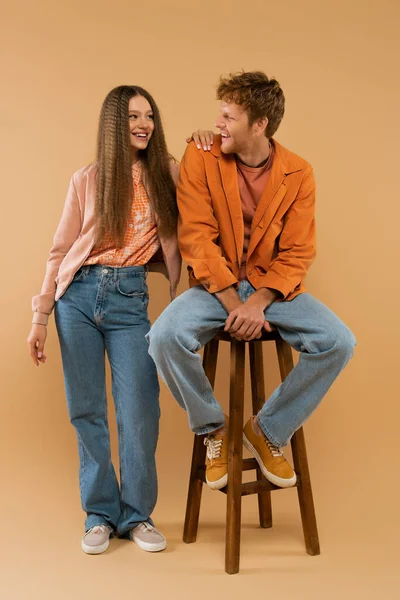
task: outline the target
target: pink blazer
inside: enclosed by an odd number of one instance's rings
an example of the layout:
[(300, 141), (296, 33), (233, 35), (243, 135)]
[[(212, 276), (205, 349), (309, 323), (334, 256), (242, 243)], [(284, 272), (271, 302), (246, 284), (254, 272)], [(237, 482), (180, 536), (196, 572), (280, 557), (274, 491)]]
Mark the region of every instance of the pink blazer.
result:
[[(95, 243), (94, 234), (94, 216), (96, 185), (95, 176), (97, 168), (95, 163), (79, 170), (72, 176), (61, 219), (57, 229), (47, 262), (46, 271), (40, 294), (33, 297), (32, 301), (33, 317), (33, 323), (46, 325), (55, 303), (63, 294), (70, 284), (75, 274), (87, 259)], [(181, 258), (178, 248), (176, 235), (166, 237), (159, 235), (160, 239), (164, 263), (149, 263), (150, 270), (161, 272), (169, 279), (171, 288), (175, 289), (179, 282), (181, 270)], [(171, 172), (173, 179), (177, 182), (179, 171), (179, 166), (171, 161)]]

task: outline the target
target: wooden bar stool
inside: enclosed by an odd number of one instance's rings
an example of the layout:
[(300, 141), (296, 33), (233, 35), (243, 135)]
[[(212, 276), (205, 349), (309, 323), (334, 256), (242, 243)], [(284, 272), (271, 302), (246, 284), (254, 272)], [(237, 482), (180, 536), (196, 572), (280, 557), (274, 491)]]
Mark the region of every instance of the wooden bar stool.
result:
[[(282, 489), (268, 481), (262, 474), (254, 458), (242, 460), (242, 445), (244, 400), (245, 346), (249, 344), (253, 414), (257, 414), (265, 402), (262, 345), (263, 341), (275, 341), (282, 382), (293, 367), (293, 359), (290, 345), (284, 342), (277, 331), (270, 333), (264, 332), (261, 339), (251, 342), (237, 341), (226, 332), (221, 331), (204, 347), (203, 366), (212, 387), (214, 388), (219, 342), (226, 341), (231, 343), (229, 424), (228, 445), (228, 485), (220, 491), (227, 495), (225, 569), (228, 574), (234, 574), (239, 571), (241, 514), (241, 497), (258, 493), (259, 518), (261, 527), (268, 528), (272, 526), (271, 491)], [(316, 555), (320, 553), (318, 534), (303, 429), (299, 428), (291, 439), (294, 468), (297, 475), (297, 489), (307, 554)], [(205, 468), (206, 448), (204, 444), (204, 436), (195, 435), (184, 528), (183, 540), (187, 543), (195, 543), (197, 536), (202, 488), (205, 478)], [(256, 481), (246, 483), (242, 483), (242, 471), (256, 469)]]

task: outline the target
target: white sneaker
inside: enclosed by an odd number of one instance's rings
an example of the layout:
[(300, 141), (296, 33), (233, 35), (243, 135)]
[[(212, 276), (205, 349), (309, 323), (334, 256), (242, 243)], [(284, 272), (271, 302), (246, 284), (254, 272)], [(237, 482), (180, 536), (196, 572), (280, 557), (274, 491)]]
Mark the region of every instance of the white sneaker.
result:
[(103, 525), (97, 525), (89, 529), (83, 537), (82, 540), (82, 549), (85, 553), (90, 554), (98, 554), (102, 553), (106, 551), (109, 545), (109, 539), (112, 531), (111, 527), (101, 524)]
[(130, 531), (130, 538), (143, 550), (150, 552), (156, 552), (164, 550), (167, 545), (166, 539), (161, 532), (147, 522), (142, 522)]

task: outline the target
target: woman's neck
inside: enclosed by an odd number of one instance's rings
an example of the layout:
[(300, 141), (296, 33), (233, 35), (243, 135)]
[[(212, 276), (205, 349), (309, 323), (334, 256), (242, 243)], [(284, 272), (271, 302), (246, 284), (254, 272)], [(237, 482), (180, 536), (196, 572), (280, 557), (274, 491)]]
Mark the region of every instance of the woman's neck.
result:
[(139, 159), (139, 153), (137, 149), (132, 147), (131, 148), (131, 157), (132, 165), (138, 161)]

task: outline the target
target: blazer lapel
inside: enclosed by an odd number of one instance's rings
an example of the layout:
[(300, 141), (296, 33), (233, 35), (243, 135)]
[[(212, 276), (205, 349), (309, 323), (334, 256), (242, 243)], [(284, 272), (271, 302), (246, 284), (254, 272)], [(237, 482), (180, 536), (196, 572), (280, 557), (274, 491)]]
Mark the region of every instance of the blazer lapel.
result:
[(236, 161), (233, 155), (221, 155), (218, 157), (218, 161), (223, 188), (228, 207), (234, 235), (238, 261), (239, 266), (243, 252), (244, 230), (244, 226), (242, 209), (238, 183)]
[(250, 239), (248, 250), (248, 257), (252, 253), (272, 221), (274, 216), (284, 197), (287, 189), (285, 184), (286, 174), (279, 166), (276, 169), (273, 165), (268, 181), (256, 210), (252, 223)]
[(283, 148), (274, 140), (275, 154), (269, 178), (258, 205), (252, 222), (251, 233), (247, 257), (250, 256), (265, 233), (272, 221), (278, 209), (286, 194), (287, 189), (286, 182), (286, 176), (301, 169), (295, 167), (290, 168), (286, 163), (285, 157), (283, 153)]

